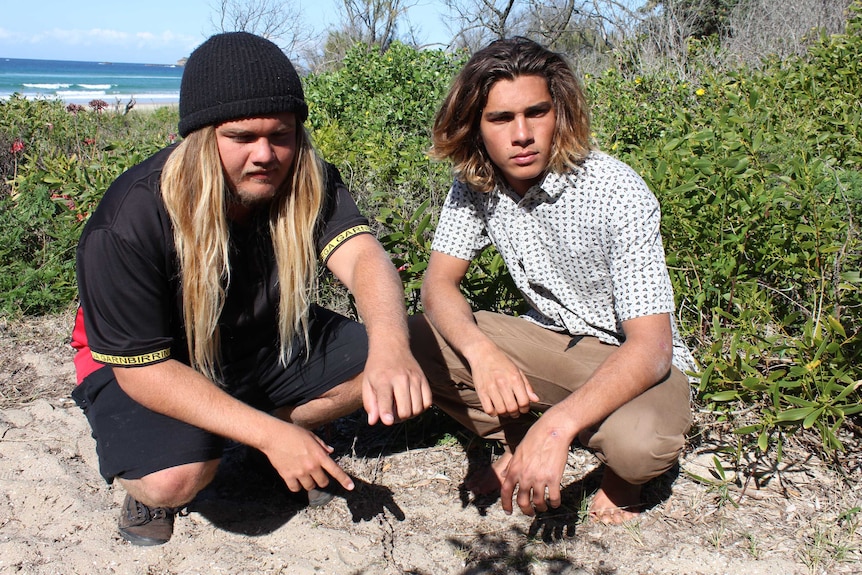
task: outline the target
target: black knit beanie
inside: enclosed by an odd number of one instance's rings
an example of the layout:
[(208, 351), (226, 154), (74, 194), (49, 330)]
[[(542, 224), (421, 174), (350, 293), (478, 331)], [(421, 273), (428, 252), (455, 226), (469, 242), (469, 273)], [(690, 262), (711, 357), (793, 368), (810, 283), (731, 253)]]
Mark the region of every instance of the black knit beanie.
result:
[(228, 121), (286, 112), (294, 112), (298, 122), (304, 122), (308, 112), (300, 79), (293, 65), (281, 49), (269, 40), (246, 32), (231, 32), (212, 36), (192, 52), (185, 66), (182, 77), (179, 104), (179, 132), (183, 137), (200, 128)]

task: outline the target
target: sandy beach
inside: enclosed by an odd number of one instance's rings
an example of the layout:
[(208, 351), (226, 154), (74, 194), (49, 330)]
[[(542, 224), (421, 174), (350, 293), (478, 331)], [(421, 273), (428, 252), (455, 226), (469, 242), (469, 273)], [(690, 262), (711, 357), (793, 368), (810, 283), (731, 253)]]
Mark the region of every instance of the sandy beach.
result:
[[(173, 101), (169, 102), (140, 100), (135, 99), (134, 105), (129, 111), (135, 111), (143, 113), (148, 113), (161, 108), (170, 108), (178, 110), (179, 106), (179, 101)], [(126, 107), (129, 101), (127, 100), (106, 101), (109, 105), (107, 110), (116, 113), (126, 113)], [(82, 105), (87, 105), (87, 103), (76, 102)]]

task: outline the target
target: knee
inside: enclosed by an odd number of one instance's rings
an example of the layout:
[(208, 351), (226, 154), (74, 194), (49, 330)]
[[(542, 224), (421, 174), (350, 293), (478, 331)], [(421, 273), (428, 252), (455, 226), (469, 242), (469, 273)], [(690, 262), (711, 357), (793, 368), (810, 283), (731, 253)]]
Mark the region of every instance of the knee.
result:
[(684, 446), (684, 438), (680, 436), (667, 436), (655, 435), (651, 441), (632, 443), (619, 447), (607, 456), (607, 464), (622, 478), (631, 484), (643, 484), (667, 471), (677, 462)]
[(448, 385), (450, 376), (447, 360), (443, 350), (448, 347), (443, 337), (439, 336), (425, 316), (421, 314), (417, 314), (408, 318), (411, 352), (423, 370), (431, 385), (438, 385), (442, 382)]
[(150, 506), (163, 507), (179, 507), (191, 501), (214, 477), (219, 463), (219, 459), (205, 462), (190, 463), (169, 468), (152, 473), (137, 480), (123, 481), (124, 487), (137, 499)]
[(626, 481), (633, 484), (642, 484), (660, 475), (672, 467), (677, 462), (685, 444), (684, 432), (662, 433), (655, 426), (641, 420), (635, 429), (630, 428), (618, 430), (600, 428), (589, 444), (597, 449), (599, 458), (616, 472), (616, 474)]

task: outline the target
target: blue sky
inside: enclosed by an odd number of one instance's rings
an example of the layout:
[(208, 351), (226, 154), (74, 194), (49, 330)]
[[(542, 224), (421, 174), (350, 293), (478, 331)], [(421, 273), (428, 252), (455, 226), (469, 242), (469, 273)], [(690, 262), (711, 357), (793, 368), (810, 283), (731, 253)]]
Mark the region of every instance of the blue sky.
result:
[[(0, 57), (13, 58), (151, 63), (168, 64), (186, 56), (213, 31), (211, 20), (215, 0), (149, 0), (145, 2), (118, 2), (114, 0), (92, 0), (81, 3), (53, 0), (18, 1), (0, 0)], [(408, 18), (421, 30), (419, 36), (425, 43), (448, 42), (449, 34), (441, 20), (443, 0), (421, 0), (408, 14)], [(302, 11), (303, 19), (322, 39), (326, 30), (337, 25), (339, 0), (294, 0)]]

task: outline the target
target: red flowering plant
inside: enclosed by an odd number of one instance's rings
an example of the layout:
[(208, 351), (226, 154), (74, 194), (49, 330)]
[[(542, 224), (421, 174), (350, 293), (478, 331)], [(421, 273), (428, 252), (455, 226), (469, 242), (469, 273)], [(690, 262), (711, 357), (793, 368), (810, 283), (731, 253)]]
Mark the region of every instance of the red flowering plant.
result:
[(108, 103), (103, 100), (99, 99), (92, 99), (89, 103), (90, 108), (97, 112), (101, 112), (108, 107)]
[[(6, 183), (11, 185), (16, 179), (18, 174), (19, 156), (23, 154), (25, 147), (24, 141), (20, 138), (15, 138), (9, 147), (9, 152), (11, 156), (12, 172), (12, 178)], [(13, 190), (12, 197), (16, 195)]]
[(72, 199), (68, 193), (62, 193), (55, 191), (51, 194), (50, 199), (56, 202), (60, 202), (67, 209), (74, 214), (76, 221), (81, 222), (89, 215), (78, 209), (76, 202)]

